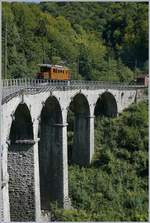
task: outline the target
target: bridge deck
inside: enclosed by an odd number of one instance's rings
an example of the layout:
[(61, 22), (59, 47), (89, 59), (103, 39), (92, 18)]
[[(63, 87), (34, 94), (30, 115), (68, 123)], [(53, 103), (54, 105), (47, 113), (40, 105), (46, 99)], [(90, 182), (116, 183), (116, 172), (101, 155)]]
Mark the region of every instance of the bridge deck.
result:
[(63, 81), (52, 81), (48, 80), (32, 79), (6, 79), (2, 81), (2, 104), (17, 96), (17, 95), (25, 93), (26, 94), (35, 94), (48, 91), (52, 91), (57, 90), (62, 91), (80, 89), (94, 90), (99, 89), (125, 89), (123, 90), (146, 88), (144, 85), (134, 85), (136, 84), (129, 85), (129, 83), (125, 82), (114, 82), (94, 81), (81, 81), (77, 80)]

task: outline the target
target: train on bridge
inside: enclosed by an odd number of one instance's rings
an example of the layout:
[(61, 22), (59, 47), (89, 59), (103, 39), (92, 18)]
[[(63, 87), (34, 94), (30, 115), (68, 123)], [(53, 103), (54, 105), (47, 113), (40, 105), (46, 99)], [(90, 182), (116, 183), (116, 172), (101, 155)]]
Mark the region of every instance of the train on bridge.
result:
[(132, 80), (129, 84), (130, 85), (142, 85), (146, 87), (148, 87), (149, 81), (149, 76), (146, 74), (142, 74), (144, 75), (137, 76), (136, 79)]
[[(40, 72), (36, 74), (36, 78), (38, 79), (47, 80), (52, 80), (69, 81), (71, 78), (71, 74), (70, 69), (65, 66), (58, 65), (44, 64), (38, 64), (38, 65), (40, 68)], [(130, 82), (129, 81), (129, 85), (143, 85), (147, 87), (148, 85), (149, 79), (147, 74), (142, 74), (144, 75), (139, 76), (135, 79)]]
[(38, 64), (40, 67), (40, 71), (41, 72), (37, 73), (36, 77), (37, 79), (52, 80), (64, 80), (64, 81), (72, 79), (71, 78), (70, 69), (64, 66), (57, 65), (45, 64)]

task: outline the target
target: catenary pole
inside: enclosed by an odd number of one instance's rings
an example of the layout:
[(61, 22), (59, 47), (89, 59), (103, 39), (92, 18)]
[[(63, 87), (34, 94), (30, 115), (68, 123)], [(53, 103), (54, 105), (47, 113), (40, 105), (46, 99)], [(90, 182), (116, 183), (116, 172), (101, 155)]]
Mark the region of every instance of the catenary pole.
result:
[(6, 20), (5, 29), (5, 72), (4, 70), (5, 77), (3, 78), (7, 79), (7, 22)]
[[(2, 99), (2, 81), (1, 68), (1, 55), (0, 57), (0, 222), (2, 222), (2, 215), (3, 217), (2, 208), (2, 188), (1, 190), (2, 186), (2, 180), (1, 176), (2, 170), (2, 164), (1, 166), (2, 162), (1, 158), (2, 156), (1, 157), (2, 152), (2, 140), (1, 142), (2, 136), (1, 138), (2, 134), (2, 131), (1, 133), (2, 129), (2, 103), (1, 105)], [(1, 18), (0, 20), (0, 56), (1, 54), (2, 56), (1, 43), (1, 36), (2, 32), (1, 31), (2, 27)], [(1, 17), (1, 8), (2, 4), (1, 6), (1, 0), (0, 3), (0, 19)]]

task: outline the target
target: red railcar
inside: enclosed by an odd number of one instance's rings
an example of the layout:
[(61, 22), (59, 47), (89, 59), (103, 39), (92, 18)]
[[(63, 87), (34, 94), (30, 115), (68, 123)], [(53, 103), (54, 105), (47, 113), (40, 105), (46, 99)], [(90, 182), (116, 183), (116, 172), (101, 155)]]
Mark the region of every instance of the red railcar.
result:
[(141, 85), (148, 86), (148, 84), (149, 80), (148, 75), (141, 75), (143, 76), (138, 76), (136, 79), (136, 84)]
[(70, 80), (70, 71), (67, 67), (58, 65), (44, 64), (39, 64), (40, 68), (40, 72), (38, 73), (37, 74), (37, 79), (54, 80)]

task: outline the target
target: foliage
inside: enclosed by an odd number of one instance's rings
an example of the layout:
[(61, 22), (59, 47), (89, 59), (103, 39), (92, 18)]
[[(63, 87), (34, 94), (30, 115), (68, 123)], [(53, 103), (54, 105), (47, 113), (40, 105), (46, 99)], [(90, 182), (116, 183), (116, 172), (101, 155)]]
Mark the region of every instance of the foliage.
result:
[[(71, 68), (72, 74), (72, 79), (106, 80), (121, 81), (128, 81), (134, 79), (135, 73), (147, 72), (148, 68), (148, 3), (117, 3), (83, 2), (45, 2), (38, 4), (12, 2), (14, 3), (2, 2), (2, 63), (3, 77), (7, 78), (14, 77), (34, 77), (38, 69), (37, 64), (43, 62), (64, 64)], [(7, 44), (7, 53), (6, 51)]]

